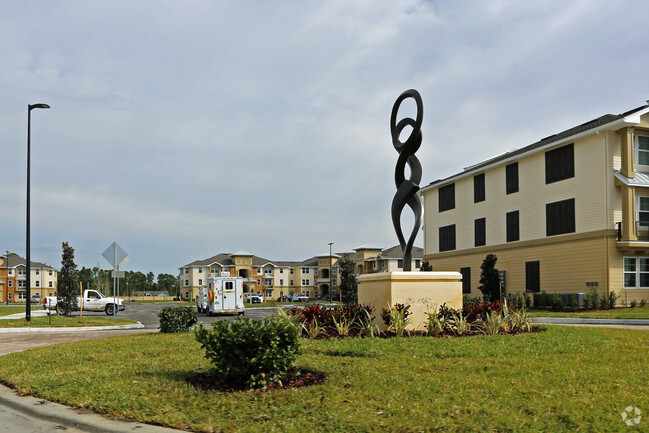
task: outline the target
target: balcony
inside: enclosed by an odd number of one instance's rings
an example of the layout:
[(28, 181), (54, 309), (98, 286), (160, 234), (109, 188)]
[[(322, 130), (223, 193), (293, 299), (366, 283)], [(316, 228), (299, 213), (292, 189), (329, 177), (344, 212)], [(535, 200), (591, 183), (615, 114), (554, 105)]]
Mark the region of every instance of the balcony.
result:
[(624, 231), (623, 222), (616, 222), (616, 236), (618, 248), (625, 250), (633, 250), (637, 251), (642, 250), (649, 252), (649, 222), (643, 221), (635, 222), (635, 231), (630, 235), (631, 239), (625, 239), (623, 235)]

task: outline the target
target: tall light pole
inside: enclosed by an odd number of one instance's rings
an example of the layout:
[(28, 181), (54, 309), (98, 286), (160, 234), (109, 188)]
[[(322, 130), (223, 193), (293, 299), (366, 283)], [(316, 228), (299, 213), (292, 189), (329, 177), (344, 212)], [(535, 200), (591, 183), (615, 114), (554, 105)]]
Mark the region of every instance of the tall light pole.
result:
[(30, 248), (30, 140), (31, 118), (31, 110), (36, 108), (43, 109), (50, 109), (49, 105), (41, 103), (33, 104), (28, 105), (28, 123), (27, 146), (27, 184), (26, 191), (27, 189), (26, 206), (26, 268), (27, 272), (26, 281), (26, 321), (31, 321), (31, 316), (30, 302), (31, 294), (30, 288), (31, 282), (31, 271)]
[(6, 250), (6, 279), (4, 295), (4, 299), (7, 304), (8, 302), (8, 292), (9, 272), (8, 274), (9, 267), (8, 263), (9, 259), (9, 252), (10, 251)]

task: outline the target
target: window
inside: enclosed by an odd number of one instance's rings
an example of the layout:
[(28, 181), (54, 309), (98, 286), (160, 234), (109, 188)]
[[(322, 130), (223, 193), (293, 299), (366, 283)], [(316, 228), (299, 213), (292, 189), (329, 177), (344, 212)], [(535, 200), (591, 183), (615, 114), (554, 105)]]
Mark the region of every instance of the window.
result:
[(309, 272), (309, 268), (302, 268), (302, 273), (304, 273), (308, 274)]
[(261, 279), (257, 279), (256, 282), (257, 285), (261, 285)]
[(649, 166), (649, 136), (637, 136), (637, 165)]
[(189, 286), (189, 280), (185, 280), (185, 284), (183, 285), (188, 286)]
[(280, 273), (283, 273), (284, 269), (282, 268), (280, 268)]
[(507, 242), (519, 241), (519, 211), (513, 211), (506, 214), (506, 230)]
[(645, 227), (649, 226), (649, 197), (644, 196), (640, 196), (638, 199), (638, 211), (637, 220), (639, 225)]
[(575, 232), (575, 198), (546, 204), (546, 236), (550, 236)]
[(13, 294), (14, 293), (10, 292), (8, 294), (8, 300), (12, 300), (12, 296)]
[(19, 280), (18, 283), (18, 288), (25, 288), (26, 286), (26, 281), (23, 280)]
[(570, 144), (550, 151), (545, 152), (545, 164), (546, 184), (547, 184), (574, 177), (574, 144)]
[(8, 275), (13, 275), (13, 269), (9, 269), (8, 271)]
[(459, 269), (462, 276), (462, 293), (465, 294), (470, 294), (471, 292), (471, 268), (469, 267), (463, 267)]
[(455, 226), (454, 224), (449, 226), (439, 227), (439, 252), (455, 250), (456, 246), (456, 242), (455, 238), (456, 234)]
[(24, 292), (18, 292), (17, 295), (17, 299), (22, 300), (26, 299), (26, 293)]
[(53, 275), (53, 271), (51, 270), (49, 270), (49, 275), (52, 276)]
[(53, 286), (53, 282), (51, 281), (49, 281), (49, 287), (52, 288)]
[(486, 243), (486, 218), (482, 218), (474, 220), (474, 246), (484, 246)]
[(40, 270), (39, 269), (35, 269), (35, 275), (40, 275)]
[(202, 284), (202, 279), (198, 279), (198, 285), (201, 286), (202, 286), (203, 282)]
[(397, 267), (400, 269), (404, 268), (403, 267), (403, 259), (398, 259)]
[(282, 286), (283, 286), (283, 281), (285, 280), (281, 279), (279, 281), (279, 285)]
[(474, 176), (474, 203), (480, 202), (485, 200), (485, 174), (484, 173)]
[(294, 274), (294, 269), (292, 268), (290, 268), (290, 273), (291, 275)]
[(40, 281), (35, 281), (35, 287), (40, 287)]
[(439, 200), (438, 207), (439, 205), (439, 212), (441, 212), (455, 208), (455, 192), (454, 183), (446, 186), (439, 188), (438, 192)]
[(421, 267), (421, 260), (417, 259), (415, 261), (415, 268), (420, 269)]
[(518, 162), (506, 165), (506, 194), (514, 193), (519, 191), (518, 178)]
[(27, 275), (26, 274), (26, 268), (18, 268), (18, 275), (21, 276)]
[(530, 292), (535, 293), (540, 292), (540, 261), (531, 261), (525, 263), (525, 268), (526, 288), (526, 292)]
[(203, 268), (202, 267), (198, 267), (198, 273), (202, 273), (203, 272)]
[(188, 274), (189, 272), (189, 268), (185, 268), (184, 271), (185, 274)]
[(8, 283), (8, 287), (13, 287), (13, 280), (9, 280)]
[(624, 289), (649, 288), (649, 257), (624, 257), (624, 266), (623, 270), (624, 284)]

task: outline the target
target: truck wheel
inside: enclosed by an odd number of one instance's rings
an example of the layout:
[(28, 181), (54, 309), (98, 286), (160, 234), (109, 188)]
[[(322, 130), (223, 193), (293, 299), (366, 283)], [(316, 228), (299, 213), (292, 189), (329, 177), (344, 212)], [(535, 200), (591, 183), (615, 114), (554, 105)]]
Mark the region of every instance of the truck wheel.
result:
[(105, 307), (105, 313), (110, 316), (114, 314), (114, 306), (111, 304), (110, 304)]

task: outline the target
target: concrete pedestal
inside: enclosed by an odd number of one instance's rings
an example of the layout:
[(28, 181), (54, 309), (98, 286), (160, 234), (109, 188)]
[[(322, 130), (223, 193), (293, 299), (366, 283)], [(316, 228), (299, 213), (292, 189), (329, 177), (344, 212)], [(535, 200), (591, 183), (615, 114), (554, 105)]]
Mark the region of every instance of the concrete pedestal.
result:
[(381, 311), (389, 305), (401, 304), (410, 305), (412, 323), (408, 329), (420, 329), (427, 320), (426, 313), (436, 311), (439, 306), (443, 304), (454, 309), (462, 309), (462, 295), (461, 274), (457, 272), (392, 272), (384, 273), (363, 274), (359, 276), (358, 297), (359, 304), (370, 304), (375, 308), (376, 323), (383, 330), (387, 329), (380, 317)]

